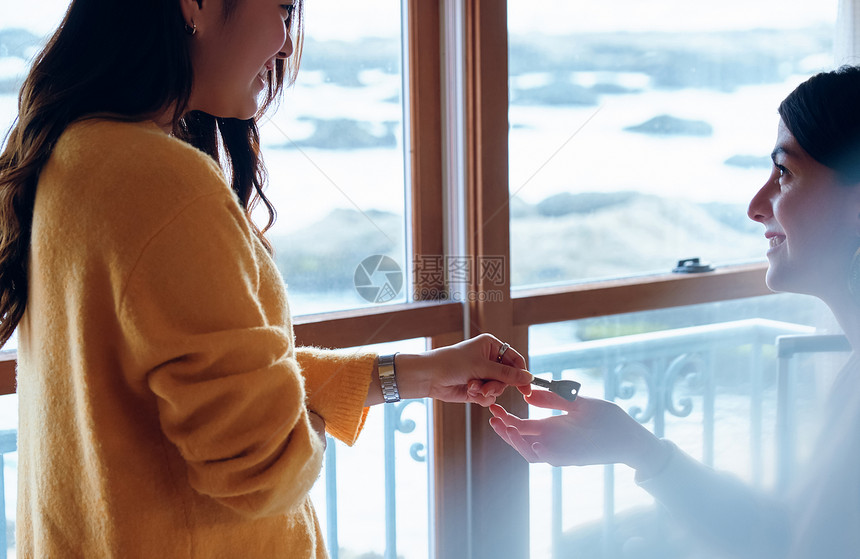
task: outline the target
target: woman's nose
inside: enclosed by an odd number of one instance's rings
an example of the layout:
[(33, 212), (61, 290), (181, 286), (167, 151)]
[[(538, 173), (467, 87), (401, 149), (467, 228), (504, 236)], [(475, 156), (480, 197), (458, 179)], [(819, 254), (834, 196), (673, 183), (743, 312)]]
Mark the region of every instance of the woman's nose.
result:
[(281, 59), (289, 58), (293, 51), (293, 44), (291, 35), (290, 35), (289, 30), (286, 34), (285, 40), (280, 51), (277, 53), (277, 57)]
[(771, 194), (775, 181), (778, 181), (778, 176), (772, 175), (753, 197), (749, 204), (747, 214), (750, 219), (758, 222), (762, 222), (772, 216), (772, 209)]

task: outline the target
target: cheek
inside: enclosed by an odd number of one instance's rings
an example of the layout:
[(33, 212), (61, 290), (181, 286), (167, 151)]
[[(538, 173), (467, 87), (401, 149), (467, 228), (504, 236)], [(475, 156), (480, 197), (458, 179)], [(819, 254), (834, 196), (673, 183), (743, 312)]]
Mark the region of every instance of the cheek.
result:
[(261, 53), (267, 60), (278, 53), (283, 49), (286, 38), (286, 29), (281, 19), (277, 17), (277, 20), (271, 21), (264, 27), (257, 29), (258, 43)]

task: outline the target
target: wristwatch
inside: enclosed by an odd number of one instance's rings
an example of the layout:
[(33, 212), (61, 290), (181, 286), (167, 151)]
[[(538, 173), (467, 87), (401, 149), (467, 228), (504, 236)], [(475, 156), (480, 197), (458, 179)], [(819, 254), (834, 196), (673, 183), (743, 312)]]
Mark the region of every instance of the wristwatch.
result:
[(383, 397), (386, 403), (395, 403), (401, 400), (399, 393), (396, 380), (395, 357), (398, 353), (387, 355), (380, 355), (378, 358), (378, 374)]

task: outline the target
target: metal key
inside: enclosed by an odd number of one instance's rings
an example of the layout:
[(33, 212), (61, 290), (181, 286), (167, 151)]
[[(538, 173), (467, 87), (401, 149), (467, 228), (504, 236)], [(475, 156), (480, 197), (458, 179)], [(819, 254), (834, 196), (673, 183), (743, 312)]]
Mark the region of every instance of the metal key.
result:
[(571, 402), (575, 400), (579, 392), (581, 385), (579, 382), (568, 380), (547, 380), (534, 376), (531, 384), (545, 388)]

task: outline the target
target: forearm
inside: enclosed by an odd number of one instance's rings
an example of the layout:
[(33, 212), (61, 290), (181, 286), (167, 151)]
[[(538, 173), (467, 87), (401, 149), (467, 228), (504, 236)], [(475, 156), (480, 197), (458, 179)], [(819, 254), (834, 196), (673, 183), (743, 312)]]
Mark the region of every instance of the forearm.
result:
[[(509, 386), (527, 385), (534, 378), (524, 367), (524, 359), (512, 348), (506, 348), (505, 359), (499, 359), (501, 342), (490, 334), (483, 334), (460, 343), (415, 354), (397, 354), (394, 361), (394, 376), (400, 399), (431, 398), (447, 402), (463, 402), (489, 406)], [(384, 402), (377, 361), (373, 368), (365, 396), (365, 405), (368, 406)]]
[(307, 394), (307, 407), (325, 419), (327, 432), (347, 444), (353, 444), (363, 425), (367, 411), (364, 402), (371, 380), (371, 373), (375, 368), (376, 355), (369, 353), (343, 353), (315, 348), (303, 347), (297, 349), (296, 355), (303, 373)]
[(770, 496), (755, 490), (740, 480), (728, 474), (715, 471), (687, 455), (670, 443), (665, 443), (672, 453), (666, 465), (656, 476), (646, 479), (637, 473), (637, 482), (670, 512), (677, 521), (698, 537), (711, 545), (736, 556), (760, 559), (784, 557), (789, 535), (787, 510), (783, 504)]
[[(412, 354), (398, 353), (395, 357), (395, 370), (397, 387), (401, 399), (414, 399), (428, 397), (430, 393), (430, 377), (426, 354)], [(378, 359), (373, 367), (365, 401), (366, 407), (384, 403), (379, 374)]]

